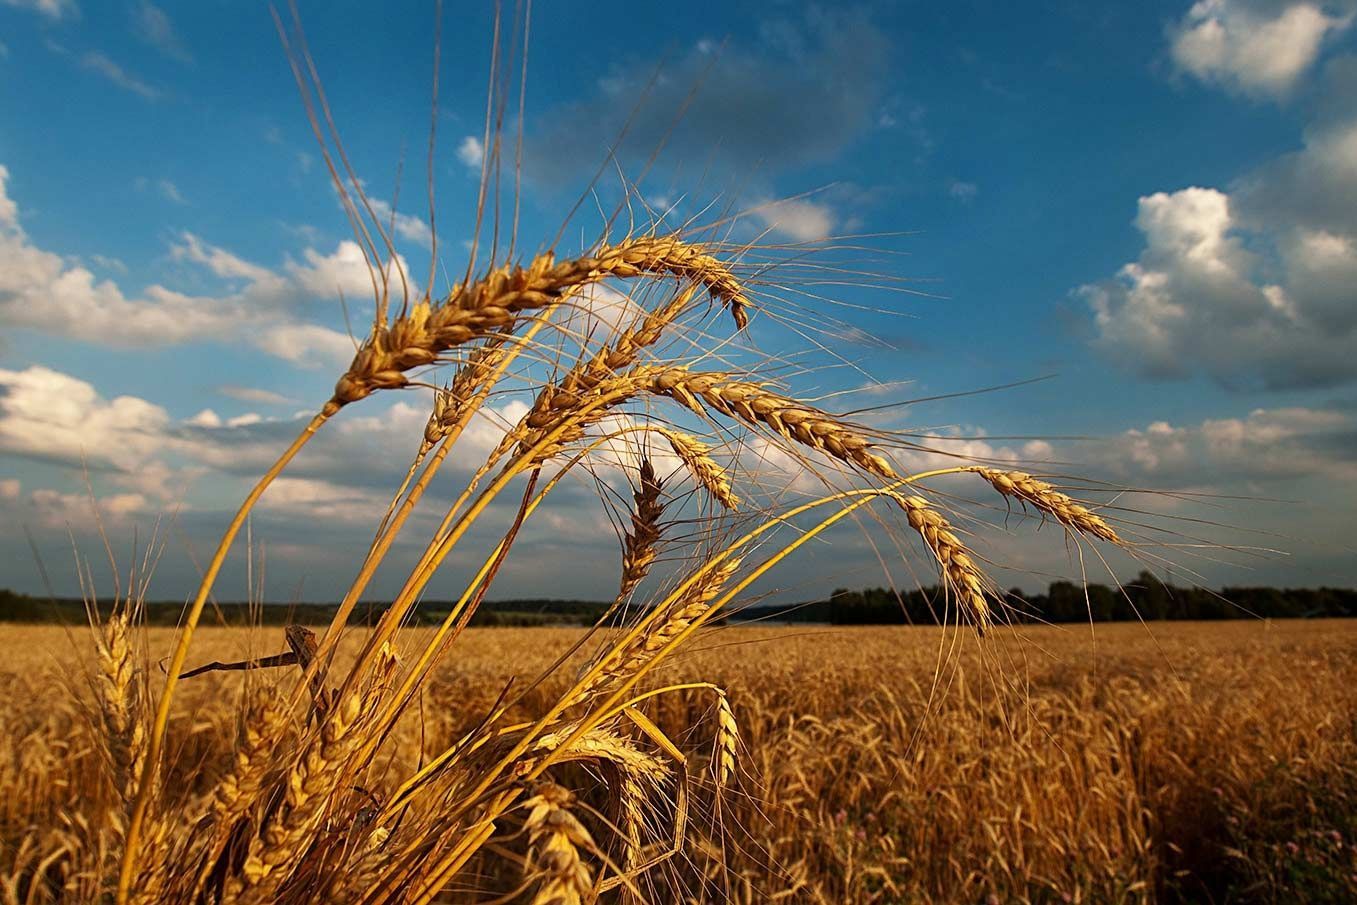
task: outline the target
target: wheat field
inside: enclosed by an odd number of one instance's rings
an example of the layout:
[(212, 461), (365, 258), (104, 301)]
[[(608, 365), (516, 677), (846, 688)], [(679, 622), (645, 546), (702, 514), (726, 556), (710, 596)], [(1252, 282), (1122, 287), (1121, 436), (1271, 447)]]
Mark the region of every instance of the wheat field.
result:
[[(664, 671), (665, 682), (709, 681), (725, 688), (740, 732), (722, 812), (693, 813), (681, 855), (654, 876), (646, 898), (663, 902), (681, 886), (691, 901), (864, 903), (956, 902), (1348, 901), (1357, 891), (1357, 629), (1349, 622), (1243, 622), (1021, 629), (980, 642), (936, 628), (715, 627), (701, 634)], [(77, 885), (74, 837), (106, 820), (119, 798), (106, 779), (93, 645), (83, 628), (6, 627), (5, 644), (0, 830), (4, 902), (45, 901), (65, 884)], [(529, 682), (582, 635), (573, 629), (471, 629), (395, 731), (389, 775), (433, 756), (485, 718), (512, 677)], [(165, 780), (209, 793), (230, 770), (239, 741), (242, 707), (261, 684), (260, 673), (215, 673), (186, 682), (173, 712), (168, 743), (177, 769)], [(697, 689), (654, 698), (646, 712), (685, 752), (706, 785), (722, 762), (711, 697)], [(202, 629), (196, 658), (233, 660), (281, 646), (280, 629)], [(581, 796), (575, 811), (593, 839), (604, 840), (619, 822), (607, 770), (600, 790), (584, 771), (561, 779)], [(529, 718), (570, 684), (568, 668), (518, 703), (509, 718)], [(152, 628), (145, 639), (153, 660), (172, 649), (174, 632)], [(513, 882), (490, 857), (477, 873), (486, 887)], [(482, 891), (448, 891), (446, 901), (486, 901)], [(375, 808), (390, 789), (370, 789)], [(402, 646), (427, 631), (408, 629)]]
[[(276, 449), (221, 530), (172, 631), (146, 625), (156, 566), (175, 532), (109, 538), (91, 500), (102, 545), (75, 558), (90, 625), (3, 629), (0, 782), (0, 903), (147, 905), (758, 903), (1346, 901), (1357, 888), (1357, 627), (1336, 623), (1014, 628), (1035, 616), (995, 578), (1030, 568), (996, 560), (986, 538), (1021, 532), (1068, 552), (1070, 567), (1185, 568), (1225, 553), (1271, 556), (1270, 548), (1228, 547), (1185, 505), (1201, 496), (1071, 476), (1063, 464), (956, 444), (927, 426), (880, 415), (909, 401), (857, 409), (822, 378), (848, 366), (837, 286), (911, 292), (882, 237), (852, 235), (778, 244), (732, 201), (712, 200), (684, 215), (653, 208), (626, 177), (615, 193), (594, 183), (553, 232), (520, 232), (517, 170), (504, 116), (519, 71), (495, 29), (473, 232), (445, 269), (433, 227), (436, 100), (429, 135), (430, 267), (415, 274), (396, 248), (402, 235), (352, 168), (294, 5), (274, 18), (322, 159), (371, 282), (370, 322), (352, 324), (353, 353), (328, 392), (286, 424), (294, 438)], [(328, 625), (246, 630), (214, 626), (215, 604), (242, 559), (251, 604), (273, 599), (255, 566), (251, 515), (355, 416), (381, 420), (396, 397), (429, 413), (422, 429), (384, 437), (410, 467), (381, 491), (386, 511), (344, 513), (373, 521)], [(832, 549), (853, 529), (886, 570), (925, 588), (938, 629), (729, 628), (726, 618), (779, 591), (778, 566), (810, 544)], [(618, 579), (591, 630), (468, 628), (502, 572), (533, 573), (531, 529), (546, 498), (606, 518), (617, 555), (575, 567)], [(425, 602), (450, 593), (427, 628)], [(99, 581), (89, 556), (110, 559)]]

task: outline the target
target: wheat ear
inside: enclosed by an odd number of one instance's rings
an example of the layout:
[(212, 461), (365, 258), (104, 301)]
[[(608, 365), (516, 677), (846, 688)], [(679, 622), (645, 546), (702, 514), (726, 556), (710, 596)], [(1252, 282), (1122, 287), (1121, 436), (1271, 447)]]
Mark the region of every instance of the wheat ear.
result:
[(415, 460), (416, 467), (433, 448), (450, 434), (465, 413), (465, 408), (492, 373), (496, 364), (504, 354), (504, 335), (496, 334), (483, 346), (477, 349), (458, 370), (452, 381), (444, 388), (436, 392), (432, 411), (426, 424), (420, 447)]
[(673, 450), (696, 481), (704, 487), (725, 509), (734, 510), (738, 508), (739, 499), (733, 492), (731, 483), (726, 473), (710, 455), (710, 448), (692, 435), (671, 429), (659, 428), (660, 432), (667, 438)]
[(716, 691), (717, 699), (717, 712), (716, 755), (714, 759), (716, 788), (718, 792), (727, 787), (735, 771), (737, 751), (739, 743), (739, 730), (732, 706), (725, 691), (719, 687)]
[(236, 902), (242, 905), (263, 905), (275, 902), (279, 891), (294, 866), (303, 856), (345, 771), (346, 763), (360, 741), (352, 728), (361, 714), (362, 695), (348, 694), (326, 717), (318, 737), (307, 749), (289, 772), (286, 781), (286, 797), (282, 812), (251, 843), (239, 874), (231, 879), (224, 890), (223, 903)]
[(533, 905), (580, 905), (591, 897), (592, 877), (580, 854), (581, 850), (596, 851), (596, 845), (587, 830), (568, 809), (574, 798), (569, 791), (554, 783), (542, 783), (522, 806), (529, 811), (524, 826), (529, 836), (528, 877), (538, 884), (532, 901)]
[(107, 731), (105, 735), (110, 757), (111, 776), (116, 792), (126, 804), (133, 802), (146, 744), (145, 728), (138, 710), (139, 701), (130, 619), (126, 613), (116, 612), (109, 617), (98, 645), (101, 670), (100, 706)]
[(883, 478), (893, 480), (898, 477), (886, 459), (871, 452), (872, 444), (859, 430), (820, 410), (790, 398), (769, 391), (763, 385), (730, 379), (720, 374), (691, 372), (685, 368), (675, 367), (655, 370), (650, 376), (648, 388), (651, 392), (671, 397), (699, 414), (705, 415), (709, 409), (751, 423), (767, 425), (786, 438), (821, 451)]
[(954, 532), (945, 518), (925, 498), (918, 496), (907, 497), (891, 494), (905, 511), (910, 525), (919, 533), (940, 564), (944, 582), (954, 593), (980, 630), (991, 625), (992, 618), (985, 592), (986, 582), (967, 549)]
[(433, 363), (441, 353), (491, 332), (511, 327), (521, 314), (561, 303), (585, 286), (611, 278), (627, 279), (643, 275), (669, 275), (706, 287), (711, 294), (729, 304), (738, 327), (745, 326), (747, 301), (741, 283), (726, 267), (699, 247), (672, 236), (640, 236), (602, 247), (593, 254), (558, 263), (550, 253), (540, 255), (524, 266), (501, 266), (473, 283), (460, 285), (437, 304), (425, 299), (388, 323), (376, 323), (336, 386), (326, 410), (327, 415), (378, 390), (408, 386), (405, 371)]
[(627, 678), (659, 654), (671, 641), (708, 612), (712, 601), (741, 563), (740, 558), (728, 557), (695, 581), (679, 599), (675, 601), (652, 627), (629, 643), (609, 651), (602, 657), (600, 670), (595, 678), (571, 697), (571, 704), (585, 700), (604, 687)]
[[(543, 387), (522, 422), (521, 453), (531, 449), (541, 437), (606, 387), (616, 385), (623, 370), (635, 363), (641, 350), (657, 342), (665, 329), (684, 311), (696, 290), (696, 285), (683, 288), (666, 304), (655, 310), (646, 312), (636, 325), (614, 337), (610, 343), (590, 357), (579, 361), (556, 382)], [(554, 455), (566, 445), (582, 436), (585, 427), (603, 416), (605, 409), (599, 408), (586, 419), (577, 422), (556, 438), (555, 442), (535, 455), (531, 464), (537, 464)]]
[(1114, 544), (1123, 545), (1122, 539), (1107, 522), (1084, 505), (1058, 490), (1051, 484), (1020, 471), (1004, 471), (983, 467), (976, 467), (971, 470), (980, 475), (1004, 496), (1025, 502), (1050, 515), (1063, 525)]
[(650, 571), (657, 554), (656, 548), (661, 535), (660, 521), (665, 507), (661, 500), (662, 483), (657, 477), (649, 459), (643, 459), (640, 466), (640, 485), (633, 495), (635, 504), (631, 517), (631, 530), (624, 536), (622, 578), (616, 600), (620, 602), (625, 600)]

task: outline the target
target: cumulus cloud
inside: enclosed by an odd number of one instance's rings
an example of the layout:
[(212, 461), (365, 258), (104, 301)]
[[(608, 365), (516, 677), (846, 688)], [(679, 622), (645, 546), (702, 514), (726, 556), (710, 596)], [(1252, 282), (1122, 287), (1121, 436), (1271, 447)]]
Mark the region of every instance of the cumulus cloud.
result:
[(484, 146), (479, 137), (469, 135), (464, 137), (458, 146), (456, 153), (459, 160), (462, 164), (470, 169), (477, 170), (481, 168), (484, 158)]
[(129, 471), (161, 450), (170, 419), (164, 408), (130, 395), (104, 399), (90, 383), (45, 367), (32, 366), (22, 371), (0, 370), (0, 450), (13, 454), (73, 465), (86, 461), (95, 467), (107, 466)]
[(1347, 57), (1330, 65), (1325, 92), (1331, 99), (1305, 134), (1305, 146), (1246, 175), (1228, 190), (1197, 186), (1140, 197), (1135, 222), (1146, 242), (1138, 259), (1123, 266), (1114, 278), (1075, 290), (1093, 311), (1097, 347), (1132, 370), (1163, 379), (1205, 372), (1227, 386), (1281, 388), (1335, 385), (1357, 380), (1357, 274), (1357, 108), (1348, 89), (1357, 86), (1357, 61)]
[(360, 248), (354, 242), (342, 242), (329, 254), (306, 248), (300, 260), (287, 260), (279, 272), (247, 261), (190, 233), (182, 233), (170, 247), (171, 258), (200, 267), (235, 288), (219, 295), (190, 295), (155, 283), (136, 295), (129, 295), (113, 280), (99, 278), (88, 268), (33, 244), (21, 225), (19, 208), (7, 191), (9, 171), (0, 165), (0, 324), (37, 330), (88, 342), (129, 346), (166, 345), (198, 340), (247, 342), (289, 361), (325, 364), (345, 361), (352, 353), (352, 343), (344, 333), (299, 319), (298, 312), (305, 303), (346, 297), (350, 299), (371, 297), (372, 283)]
[(1302, 479), (1335, 482), (1335, 490), (1351, 486), (1357, 475), (1357, 416), (1339, 409), (1296, 406), (1253, 410), (1243, 417), (1209, 418), (1195, 424), (1174, 425), (1162, 420), (1103, 440), (1085, 441), (1062, 452), (1100, 468), (1115, 479), (1143, 486), (1170, 488), (1188, 486), (1210, 487), (1219, 491), (1276, 484)]
[(829, 237), (835, 225), (835, 218), (832, 209), (827, 205), (801, 199), (790, 199), (777, 201), (765, 201), (755, 206), (751, 211), (752, 215), (763, 222), (768, 228), (798, 242), (817, 242)]
[(1326, 9), (1326, 4), (1310, 2), (1273, 2), (1262, 0), (1199, 0), (1170, 32), (1172, 59), (1180, 69), (1206, 81), (1215, 82), (1248, 94), (1280, 96), (1288, 93), (1317, 59), (1326, 36), (1345, 30), (1354, 19), (1351, 10), (1340, 13)]

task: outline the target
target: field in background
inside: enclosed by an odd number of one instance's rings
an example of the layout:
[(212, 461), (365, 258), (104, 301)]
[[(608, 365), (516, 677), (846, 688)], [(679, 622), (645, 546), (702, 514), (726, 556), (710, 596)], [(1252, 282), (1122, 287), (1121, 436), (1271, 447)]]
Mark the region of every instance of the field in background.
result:
[[(666, 681), (698, 676), (729, 688), (742, 734), (738, 793), (723, 806), (738, 812), (706, 816), (732, 830), (719, 844), (696, 827), (686, 842), (685, 871), (705, 875), (734, 901), (859, 902), (1351, 901), (1357, 894), (1357, 621), (1292, 621), (1023, 629), (978, 643), (970, 632), (899, 628), (715, 628), (698, 639), (664, 672)], [(32, 825), (57, 829), (90, 790), (77, 787), (88, 757), (70, 688), (91, 699), (81, 672), (92, 661), (84, 629), (8, 626), (0, 630), (0, 880), (23, 858), (17, 847)], [(572, 629), (472, 629), (396, 735), (401, 758), (413, 762), (479, 721), (511, 676), (529, 684), (579, 632)], [(182, 781), (206, 786), (223, 771), (249, 673), (208, 674), (185, 682), (169, 739)], [(692, 755), (695, 774), (710, 747), (709, 696), (662, 697), (650, 715)], [(190, 663), (282, 650), (279, 629), (204, 629)], [(174, 631), (151, 629), (151, 662), (170, 652)], [(523, 716), (552, 699), (550, 686), (524, 699)]]

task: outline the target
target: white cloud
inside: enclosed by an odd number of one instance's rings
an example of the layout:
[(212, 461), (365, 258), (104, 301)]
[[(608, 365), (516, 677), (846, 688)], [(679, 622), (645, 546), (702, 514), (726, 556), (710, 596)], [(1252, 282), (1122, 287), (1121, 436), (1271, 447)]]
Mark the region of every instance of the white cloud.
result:
[(8, 181), (10, 174), (8, 168), (0, 163), (0, 229), (13, 230), (18, 228), (18, 210), (16, 202), (8, 196)]
[(294, 402), (291, 398), (276, 392), (260, 388), (231, 385), (222, 385), (216, 390), (224, 396), (243, 401), (272, 405), (288, 404)]
[(223, 249), (209, 245), (193, 234), (185, 231), (180, 233), (178, 242), (171, 246), (170, 253), (175, 260), (190, 261), (204, 266), (216, 276), (231, 279), (241, 279), (254, 283), (262, 283), (274, 279), (275, 275), (267, 269), (251, 263)]
[(484, 147), (482, 141), (477, 136), (469, 135), (463, 138), (456, 151), (458, 159), (468, 168), (478, 170), (482, 167), (484, 156)]
[[(371, 297), (372, 285), (360, 248), (353, 242), (341, 242), (330, 255), (307, 248), (300, 261), (288, 260), (278, 273), (182, 232), (169, 251), (173, 259), (201, 266), (215, 277), (239, 284), (236, 290), (219, 296), (189, 295), (154, 283), (137, 296), (128, 296), (114, 280), (100, 279), (87, 268), (32, 244), (21, 225), (19, 208), (7, 191), (9, 171), (0, 165), (0, 324), (43, 331), (73, 339), (104, 344), (135, 346), (175, 344), (196, 340), (231, 342), (243, 340), (289, 361), (328, 364), (351, 358), (352, 346), (345, 334), (320, 325), (299, 321), (292, 312), (308, 300), (333, 300), (342, 292), (349, 299)], [(393, 292), (399, 293), (392, 264)]]
[(146, 0), (142, 1), (132, 12), (132, 22), (134, 30), (140, 38), (166, 55), (180, 62), (191, 63), (193, 58), (169, 17), (163, 10)]
[(320, 325), (291, 323), (293, 324), (278, 324), (251, 339), (263, 351), (296, 365), (308, 367), (320, 367), (347, 364), (352, 358), (356, 349), (353, 340), (345, 334)]
[(1138, 261), (1123, 266), (1115, 280), (1078, 290), (1094, 311), (1099, 349), (1151, 376), (1182, 377), (1200, 369), (1226, 381), (1246, 378), (1260, 369), (1270, 383), (1286, 383), (1302, 347), (1316, 353), (1326, 348), (1331, 366), (1343, 367), (1339, 350), (1312, 317), (1308, 297), (1297, 297), (1293, 288), (1265, 281), (1260, 258), (1247, 248), (1228, 194), (1214, 189), (1193, 187), (1169, 194), (1163, 192), (1141, 198), (1136, 223), (1147, 243)]
[(159, 190), (163, 197), (177, 204), (187, 204), (186, 200), (177, 185), (172, 181), (168, 179), (162, 178), (157, 183)]
[(416, 243), (426, 248), (431, 247), (433, 238), (431, 229), (425, 219), (406, 213), (394, 212), (390, 204), (379, 199), (368, 200), (384, 229), (393, 230), (397, 236)]
[[(92, 520), (95, 504), (87, 493), (64, 493), (48, 488), (39, 488), (30, 493), (29, 505), (40, 526), (49, 530), (74, 525), (86, 525)], [(117, 493), (101, 495), (97, 499), (98, 513), (107, 526), (120, 527), (136, 516), (151, 513), (154, 509), (145, 496), (137, 493)]]
[(170, 419), (165, 409), (137, 397), (123, 396), (105, 399), (89, 383), (41, 366), (31, 366), (22, 371), (0, 370), (0, 451), (73, 464), (85, 460), (93, 466), (110, 466), (130, 471), (161, 450)]
[(14, 500), (19, 498), (22, 488), (21, 482), (18, 479), (8, 478), (6, 479), (0, 479), (0, 499), (7, 500)]
[(211, 429), (221, 427), (223, 422), (219, 415), (211, 409), (204, 409), (199, 412), (184, 422), (189, 425)]
[(128, 270), (127, 266), (119, 259), (115, 257), (111, 257), (98, 254), (93, 254), (90, 259), (96, 266), (122, 274), (126, 274)]
[(835, 225), (834, 213), (829, 206), (799, 199), (765, 201), (753, 208), (750, 213), (760, 219), (769, 228), (798, 242), (817, 242), (829, 237)]
[(357, 488), (326, 480), (288, 477), (284, 476), (274, 482), (260, 504), (262, 511), (280, 511), (309, 518), (367, 525), (375, 521), (385, 510), (390, 497), (381, 491), (368, 488)]
[(54, 21), (58, 21), (68, 18), (79, 18), (79, 9), (74, 0), (0, 0), (5, 5), (34, 11)]
[(157, 99), (162, 95), (162, 91), (126, 71), (123, 67), (101, 52), (89, 51), (81, 56), (80, 65), (84, 68), (100, 75), (117, 86), (151, 100)]
[(1249, 94), (1278, 96), (1287, 93), (1314, 63), (1326, 36), (1347, 29), (1353, 15), (1330, 15), (1319, 3), (1295, 2), (1265, 6), (1240, 0), (1199, 0), (1170, 33), (1172, 58), (1179, 68), (1203, 80), (1217, 82)]
[(1357, 478), (1357, 459), (1353, 456), (1357, 442), (1357, 419), (1351, 412), (1309, 407), (1258, 408), (1241, 417), (1206, 419), (1194, 425), (1177, 426), (1161, 421), (1102, 440), (1083, 441), (1059, 452), (1093, 464), (1120, 480), (1144, 486), (1168, 489), (1185, 486), (1201, 486), (1223, 491), (1305, 479), (1332, 482), (1333, 492), (1344, 493)]
[(1112, 359), (1149, 376), (1180, 377), (1203, 372), (1228, 386), (1307, 387), (1344, 384), (1357, 378), (1357, 229), (1357, 57), (1336, 59), (1327, 70), (1323, 103), (1305, 135), (1304, 147), (1250, 172), (1229, 190), (1198, 186), (1141, 197), (1135, 222), (1146, 242), (1139, 258), (1122, 266), (1113, 279), (1080, 287), (1075, 292), (1093, 311), (1097, 347)]
[(978, 187), (975, 183), (958, 180), (953, 180), (948, 187), (948, 192), (951, 197), (963, 203), (969, 203), (974, 200), (978, 193)]

